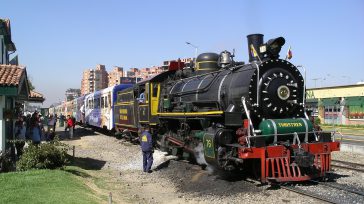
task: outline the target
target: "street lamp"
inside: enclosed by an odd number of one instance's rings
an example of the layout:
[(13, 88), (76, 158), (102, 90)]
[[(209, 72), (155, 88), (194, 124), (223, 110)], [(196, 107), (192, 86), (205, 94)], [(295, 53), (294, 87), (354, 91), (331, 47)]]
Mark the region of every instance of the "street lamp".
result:
[(195, 61), (197, 58), (198, 47), (193, 44), (189, 42), (186, 42), (186, 44), (192, 46), (194, 49), (195, 47)]

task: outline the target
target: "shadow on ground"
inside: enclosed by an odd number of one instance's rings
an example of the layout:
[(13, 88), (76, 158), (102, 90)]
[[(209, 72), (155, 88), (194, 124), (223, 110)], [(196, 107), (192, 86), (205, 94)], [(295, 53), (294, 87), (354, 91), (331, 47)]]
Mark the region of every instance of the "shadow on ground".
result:
[(70, 156), (69, 161), (70, 159), (70, 165), (72, 166), (76, 166), (86, 170), (100, 170), (105, 165), (106, 161), (94, 159), (92, 158), (88, 158), (74, 157)]
[(68, 169), (64, 169), (64, 171), (71, 173), (71, 174), (85, 178), (87, 178), (91, 177), (90, 175), (83, 171), (79, 171), (81, 170), (66, 168)]
[(78, 126), (75, 127), (73, 137), (72, 139), (69, 138), (69, 131), (64, 131), (64, 127), (57, 127), (55, 133), (60, 139), (60, 140), (77, 140), (81, 138), (81, 137), (88, 136), (97, 136), (98, 134), (98, 133), (94, 131), (94, 130), (90, 128), (86, 128)]

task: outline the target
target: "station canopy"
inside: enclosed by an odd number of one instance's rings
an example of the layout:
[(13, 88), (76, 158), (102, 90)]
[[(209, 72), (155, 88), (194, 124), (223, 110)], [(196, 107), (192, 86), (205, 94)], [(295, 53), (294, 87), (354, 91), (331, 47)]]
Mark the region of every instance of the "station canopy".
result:
[(345, 97), (345, 105), (348, 106), (364, 106), (364, 97), (356, 96), (358, 97)]

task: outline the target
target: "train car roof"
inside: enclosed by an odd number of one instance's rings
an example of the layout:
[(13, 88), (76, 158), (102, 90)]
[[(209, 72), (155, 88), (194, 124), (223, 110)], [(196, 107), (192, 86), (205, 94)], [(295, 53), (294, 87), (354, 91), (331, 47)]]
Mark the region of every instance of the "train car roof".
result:
[(153, 75), (149, 78), (143, 80), (137, 83), (137, 85), (142, 85), (150, 81), (153, 82), (157, 81), (156, 82), (164, 80), (166, 78), (170, 75), (176, 72), (173, 70), (169, 71), (166, 71), (159, 74)]
[(127, 89), (134, 86), (134, 84), (118, 84), (120, 85), (116, 85), (114, 89), (115, 92), (122, 90)]

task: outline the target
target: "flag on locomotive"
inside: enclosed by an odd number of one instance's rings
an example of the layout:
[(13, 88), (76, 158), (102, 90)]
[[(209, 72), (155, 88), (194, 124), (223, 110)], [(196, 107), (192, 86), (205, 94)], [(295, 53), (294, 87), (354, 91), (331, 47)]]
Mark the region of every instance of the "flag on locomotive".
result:
[(289, 48), (287, 52), (286, 59), (287, 61), (287, 59), (291, 59), (293, 57), (291, 49), (291, 46), (289, 46)]

